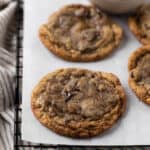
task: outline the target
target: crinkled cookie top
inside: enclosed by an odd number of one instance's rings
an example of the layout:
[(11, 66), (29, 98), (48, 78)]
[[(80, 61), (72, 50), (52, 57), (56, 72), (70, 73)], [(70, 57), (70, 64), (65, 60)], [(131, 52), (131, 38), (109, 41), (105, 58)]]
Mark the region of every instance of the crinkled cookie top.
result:
[(140, 85), (143, 85), (147, 90), (150, 96), (150, 52), (148, 52), (142, 56), (137, 60), (137, 64), (136, 68), (132, 71), (132, 76), (135, 81)]
[(76, 53), (91, 53), (102, 47), (106, 46), (111, 42), (114, 40), (114, 34), (112, 29), (111, 28), (111, 24), (107, 17), (99, 10), (95, 8), (86, 6), (82, 7), (69, 6), (64, 8), (59, 12), (58, 12), (54, 15), (55, 16), (50, 18), (49, 22), (47, 25), (47, 27), (50, 32), (49, 33), (50, 38), (51, 36), (51, 40), (59, 45), (63, 46), (66, 50), (71, 51), (76, 50)]
[(141, 8), (137, 10), (137, 21), (138, 21), (140, 26), (142, 30), (143, 37), (148, 38), (150, 41), (150, 4), (148, 5), (148, 4), (141, 7)]
[(92, 72), (84, 70), (73, 70), (69, 69), (58, 73), (50, 78), (46, 86), (44, 91), (38, 95), (37, 101), (42, 109), (43, 111), (47, 112), (50, 116), (54, 118), (60, 116), (58, 117), (63, 118), (63, 122), (78, 121), (86, 120), (90, 121), (94, 120), (98, 120), (104, 116), (106, 114), (111, 112), (116, 106), (120, 105), (120, 96), (114, 84), (106, 79), (102, 77), (101, 73)]

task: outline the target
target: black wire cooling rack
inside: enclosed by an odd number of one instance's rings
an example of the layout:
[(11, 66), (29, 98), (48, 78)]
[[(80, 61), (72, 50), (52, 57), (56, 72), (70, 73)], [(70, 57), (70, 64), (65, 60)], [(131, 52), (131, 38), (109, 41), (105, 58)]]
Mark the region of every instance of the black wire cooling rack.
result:
[(17, 50), (16, 61), (17, 59), (16, 68), (16, 90), (15, 107), (15, 112), (14, 129), (14, 149), (17, 150), (23, 149), (26, 150), (35, 149), (43, 150), (51, 148), (58, 148), (58, 146), (47, 145), (37, 144), (32, 143), (23, 141), (21, 139), (21, 122), (22, 124), (21, 118), (22, 110), (21, 106), (22, 100), (22, 72), (23, 68), (22, 64), (23, 54), (23, 50), (22, 46), (23, 42), (23, 7), (23, 0), (17, 0), (18, 3), (16, 15), (17, 27)]
[(23, 0), (18, 0), (17, 18), (17, 54), (16, 58), (17, 62), (16, 69), (16, 96), (15, 109), (15, 113), (14, 132), (14, 149), (17, 150), (51, 150), (55, 149), (60, 150), (150, 150), (150, 146), (132, 146), (128, 147), (124, 146), (124, 147), (119, 146), (111, 147), (112, 146), (106, 147), (100, 147), (102, 146), (96, 147), (87, 147), (63, 146), (58, 145), (56, 146), (52, 145), (48, 145), (38, 144), (27, 142), (21, 140), (21, 123), (22, 123), (21, 119), (22, 107), (21, 109), (22, 97), (22, 70), (23, 68), (22, 63), (23, 55), (22, 51), (23, 51), (22, 45), (23, 37)]

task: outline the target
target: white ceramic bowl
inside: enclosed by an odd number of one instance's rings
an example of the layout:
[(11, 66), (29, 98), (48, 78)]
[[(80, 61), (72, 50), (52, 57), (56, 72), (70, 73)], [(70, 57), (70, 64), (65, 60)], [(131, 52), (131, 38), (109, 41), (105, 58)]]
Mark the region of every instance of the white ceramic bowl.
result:
[(107, 11), (111, 13), (121, 14), (124, 13), (128, 13), (135, 10), (138, 6), (146, 2), (150, 2), (150, 0), (90, 0), (93, 4), (101, 8), (102, 10)]

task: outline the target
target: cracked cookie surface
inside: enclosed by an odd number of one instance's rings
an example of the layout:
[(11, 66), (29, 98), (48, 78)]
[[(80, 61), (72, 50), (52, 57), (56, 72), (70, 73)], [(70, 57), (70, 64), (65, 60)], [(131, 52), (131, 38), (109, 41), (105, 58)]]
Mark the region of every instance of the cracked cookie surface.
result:
[(123, 36), (123, 32), (120, 26), (110, 20), (106, 15), (96, 8), (92, 7), (93, 6), (79, 5), (68, 5), (58, 11), (51, 16), (50, 17), (47, 23), (41, 26), (39, 32), (39, 36), (43, 44), (52, 52), (56, 55), (66, 60), (73, 61), (95, 61), (103, 58), (110, 54), (120, 43)]
[(144, 5), (137, 9), (137, 10), (134, 16), (130, 17), (129, 18), (129, 22), (128, 20), (129, 26), (129, 27), (134, 34), (137, 38), (142, 44), (147, 45), (150, 43), (150, 4), (146, 4), (148, 5)]
[(150, 104), (150, 46), (143, 46), (137, 50), (130, 56), (129, 60), (129, 64), (128, 66), (130, 74), (129, 79), (129, 84), (132, 89), (141, 100), (148, 104)]
[(115, 122), (120, 118), (122, 114), (125, 110), (126, 100), (124, 91), (122, 87), (118, 78), (114, 75), (110, 73), (98, 72), (91, 71), (83, 69), (69, 68), (67, 69), (61, 69), (51, 73), (45, 76), (38, 84), (33, 91), (31, 100), (31, 104), (32, 110), (36, 118), (45, 126), (55, 132), (62, 135), (67, 136), (78, 138), (83, 138), (95, 136), (112, 127)]

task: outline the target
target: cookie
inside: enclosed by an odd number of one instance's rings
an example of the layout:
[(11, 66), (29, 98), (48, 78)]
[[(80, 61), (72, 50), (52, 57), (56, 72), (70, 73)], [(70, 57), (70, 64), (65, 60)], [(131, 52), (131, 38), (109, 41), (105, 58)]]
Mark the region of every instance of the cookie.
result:
[(134, 34), (137, 38), (142, 44), (146, 45), (150, 43), (150, 4), (146, 4), (148, 5), (143, 5), (139, 8), (137, 10), (135, 14), (133, 15), (135, 16), (129, 17), (128, 23), (129, 25), (129, 27)]
[(61, 135), (66, 136), (77, 138), (86, 138), (98, 135), (104, 131), (112, 127), (115, 123), (121, 116), (125, 110), (126, 102), (125, 94), (123, 89), (118, 78), (114, 75), (110, 73), (98, 72), (91, 71), (83, 69), (71, 68), (66, 69), (61, 69), (54, 72), (50, 73), (43, 78), (38, 84), (33, 91), (31, 99), (31, 104), (32, 110), (36, 118), (45, 126), (55, 132)]
[(39, 30), (39, 35), (40, 39), (45, 46), (53, 53), (63, 59), (70, 61), (75, 61), (84, 62), (100, 60), (110, 54), (120, 43), (123, 36), (123, 31), (120, 26), (110, 20), (106, 15), (96, 8), (91, 6), (81, 5), (77, 5), (68, 5), (58, 11), (51, 16), (46, 24), (42, 25)]
[(134, 91), (138, 98), (145, 102), (145, 103), (150, 104), (150, 45), (148, 46), (144, 46), (135, 51), (130, 57), (128, 66), (130, 74), (129, 79), (129, 84), (132, 90)]

